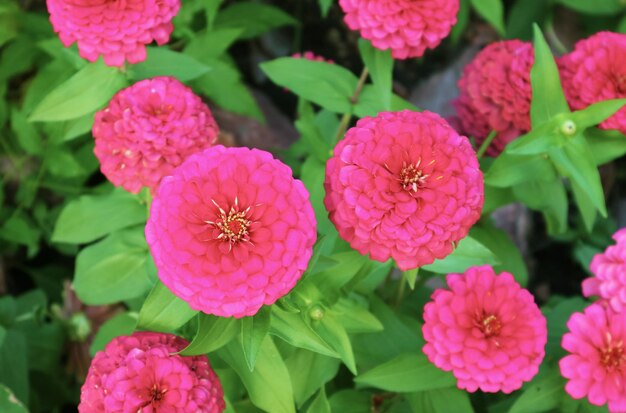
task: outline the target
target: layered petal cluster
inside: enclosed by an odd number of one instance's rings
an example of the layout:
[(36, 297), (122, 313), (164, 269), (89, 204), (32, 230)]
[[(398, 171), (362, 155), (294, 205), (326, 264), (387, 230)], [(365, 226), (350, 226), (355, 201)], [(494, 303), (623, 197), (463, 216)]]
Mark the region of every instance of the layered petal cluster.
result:
[(350, 29), (359, 31), (362, 37), (371, 41), (373, 46), (382, 50), (391, 49), (393, 58), (404, 59), (422, 56), (427, 49), (433, 49), (439, 45), (442, 40), (449, 35), (452, 27), (456, 24), (459, 7), (459, 0), (340, 0), (339, 3), (345, 14), (344, 20)]
[(617, 244), (608, 247), (603, 253), (595, 255), (591, 263), (590, 268), (594, 276), (584, 280), (582, 285), (583, 291), (583, 295), (587, 297), (594, 296), (598, 296), (609, 304), (614, 311), (621, 312), (626, 308), (626, 227), (612, 235)]
[[(626, 98), (626, 34), (609, 32), (599, 32), (577, 43), (573, 51), (559, 59), (559, 67), (564, 91), (569, 104), (573, 110), (580, 110), (594, 103), (609, 99)], [(600, 124), (601, 129), (614, 129), (626, 134), (626, 108), (622, 108), (615, 114)]]
[(130, 192), (138, 193), (144, 185), (154, 191), (163, 177), (168, 175), (190, 155), (213, 145), (217, 139), (219, 130), (210, 110), (203, 101), (188, 88), (173, 77), (157, 77), (138, 82), (116, 94), (106, 108), (96, 113), (92, 132), (95, 139), (95, 154), (100, 163), (102, 172), (114, 185), (123, 187)]
[(596, 303), (586, 308), (583, 313), (573, 313), (567, 324), (568, 332), (562, 337), (562, 346), (569, 354), (559, 361), (561, 373), (568, 381), (565, 388), (566, 392), (575, 399), (580, 399), (586, 397), (591, 404), (599, 406), (608, 404), (608, 408), (611, 413), (626, 412), (626, 313), (616, 313), (606, 306)]
[(537, 373), (544, 356), (547, 339), (546, 321), (529, 291), (520, 287), (511, 274), (504, 272), (496, 276), (491, 266), (481, 266), (468, 269), (464, 274), (449, 274), (446, 279), (449, 289), (437, 289), (432, 296), (432, 301), (425, 305), (423, 332), (426, 343), (423, 349), (429, 360), (442, 370), (452, 371), (457, 380), (458, 387), (473, 392), (479, 389), (484, 392), (502, 392), (509, 393), (520, 388), (524, 382), (530, 381)]
[(534, 53), (531, 43), (515, 40), (508, 40), (490, 44), (484, 48), (464, 69), (458, 84), (460, 92), (459, 98), (453, 103), (457, 111), (463, 133), (474, 137), (479, 146), (492, 131), (496, 131), (497, 135), (486, 152), (492, 156), (498, 155), (509, 142), (530, 130), (530, 106), (532, 94), (530, 79), (530, 73), (534, 60)]
[(292, 289), (307, 267), (316, 237), (316, 222), (308, 193), (301, 181), (293, 179), (290, 168), (265, 151), (243, 148), (228, 148), (218, 145), (191, 156), (170, 176), (163, 179), (153, 203), (146, 229), (146, 236), (162, 282), (194, 309), (219, 316), (243, 317), (255, 314), (263, 304), (269, 305)]
[(102, 55), (106, 64), (110, 66), (122, 66), (125, 62), (136, 63), (146, 60), (146, 45), (155, 40), (159, 46), (167, 43), (173, 30), (172, 19), (178, 13), (181, 0), (46, 0), (50, 18), (54, 31), (58, 33), (62, 43), (67, 47), (76, 42), (78, 46), (80, 56), (91, 62), (95, 61)]
[(321, 56), (315, 54), (311, 51), (306, 51), (302, 53), (296, 53), (291, 56), (294, 58), (302, 58), (307, 60), (324, 62), (333, 63), (334, 63), (333, 60), (324, 58), (325, 57)]
[(81, 399), (78, 409), (79, 413), (137, 413), (178, 412), (221, 413), (225, 408), (221, 384), (205, 356), (184, 357), (175, 353), (189, 345), (184, 339), (170, 334), (145, 332), (138, 332), (128, 336), (121, 336), (112, 340), (103, 351), (98, 352), (91, 363), (86, 380), (81, 390)]
[(475, 154), (466, 138), (459, 135), (438, 115), (430, 112), (381, 112), (375, 117), (362, 118), (356, 126), (348, 130), (343, 140), (335, 147), (333, 156), (327, 163), (325, 183), (326, 195), (324, 201), (330, 219), (335, 225), (341, 237), (362, 254), (369, 254), (372, 259), (383, 262), (392, 257), (403, 271), (428, 264), (451, 253), (455, 243), (466, 236), (471, 226), (479, 219), (484, 199), (483, 180)]

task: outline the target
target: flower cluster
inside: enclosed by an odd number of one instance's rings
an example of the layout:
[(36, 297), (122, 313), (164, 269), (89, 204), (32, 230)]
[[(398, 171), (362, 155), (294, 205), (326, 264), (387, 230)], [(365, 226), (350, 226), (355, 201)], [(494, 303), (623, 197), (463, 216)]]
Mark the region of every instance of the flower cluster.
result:
[(449, 289), (437, 289), (432, 296), (432, 301), (425, 306), (423, 332), (426, 342), (423, 351), (436, 366), (446, 371), (452, 371), (458, 382), (458, 387), (473, 392), (479, 389), (485, 392), (500, 392), (509, 393), (520, 388), (524, 382), (535, 376), (544, 357), (547, 334), (546, 320), (535, 303), (532, 294), (520, 286), (509, 273), (496, 274), (490, 266), (469, 268), (464, 274), (449, 274), (446, 279)]
[[(577, 110), (583, 109), (591, 104), (610, 99), (626, 98), (626, 45), (626, 34), (607, 32), (600, 32), (577, 43), (574, 50), (560, 58), (558, 62), (564, 91), (571, 108)], [(626, 134), (626, 107), (622, 109), (599, 125), (604, 129), (614, 129)]]
[(530, 73), (534, 58), (532, 44), (516, 40), (509, 40), (491, 44), (482, 50), (464, 69), (458, 84), (460, 92), (459, 98), (454, 102), (463, 132), (474, 137), (479, 146), (492, 131), (498, 133), (486, 152), (490, 155), (497, 156), (509, 142), (530, 130), (530, 112), (531, 94)]
[(170, 334), (137, 332), (130, 336), (121, 336), (114, 339), (107, 345), (104, 351), (98, 352), (92, 362), (85, 382), (81, 390), (81, 400), (78, 409), (79, 413), (93, 413), (178, 412), (221, 413), (225, 408), (222, 387), (205, 356), (186, 357), (174, 354), (189, 345), (184, 339)]
[(317, 61), (330, 63), (334, 63), (333, 60), (324, 58), (325, 57), (314, 54), (312, 51), (306, 51), (303, 53), (296, 53), (291, 56), (294, 58), (300, 58), (313, 61)]
[(154, 192), (162, 178), (168, 175), (191, 154), (209, 147), (215, 143), (219, 130), (211, 112), (204, 102), (187, 87), (173, 77), (157, 77), (138, 82), (116, 94), (106, 108), (96, 113), (92, 132), (95, 139), (95, 154), (100, 162), (102, 172), (115, 186), (122, 186), (130, 192), (138, 193), (144, 185)]
[(155, 40), (160, 46), (168, 42), (173, 28), (171, 21), (180, 8), (180, 0), (162, 0), (158, 2), (151, 0), (46, 0), (52, 26), (66, 48), (76, 41), (81, 56), (92, 63), (102, 55), (106, 64), (110, 66), (121, 66), (126, 62), (137, 63), (146, 60), (146, 45)]
[(146, 229), (146, 237), (157, 266), (159, 278), (177, 295), (189, 303), (192, 308), (214, 315), (242, 317), (255, 314), (263, 304), (270, 305), (293, 288), (308, 264), (316, 237), (316, 223), (308, 193), (301, 181), (293, 179), (291, 169), (262, 150), (216, 146), (191, 156), (168, 177), (163, 180), (152, 205)]
[(363, 118), (347, 132), (345, 138), (335, 147), (333, 157), (328, 161), (324, 186), (326, 190), (325, 205), (339, 233), (353, 248), (377, 261), (393, 258), (401, 269), (405, 270), (428, 264), (451, 253), (455, 243), (466, 236), (471, 226), (479, 219), (483, 201), (483, 179), (475, 154), (466, 138), (459, 135), (439, 116), (430, 112), (381, 112), (375, 118)]
[(422, 56), (426, 50), (435, 48), (450, 32), (452, 27), (456, 24), (459, 7), (459, 0), (340, 0), (339, 3), (345, 14), (344, 20), (350, 29), (359, 30), (362, 37), (371, 41), (373, 46), (382, 50), (391, 49), (392, 56), (397, 59), (404, 59)]

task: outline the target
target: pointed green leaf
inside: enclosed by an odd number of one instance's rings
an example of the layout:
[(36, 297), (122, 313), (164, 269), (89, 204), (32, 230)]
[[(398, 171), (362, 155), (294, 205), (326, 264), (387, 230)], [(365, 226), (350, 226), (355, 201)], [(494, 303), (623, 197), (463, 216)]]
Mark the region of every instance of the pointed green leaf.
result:
[(361, 304), (356, 300), (342, 297), (332, 308), (332, 313), (336, 315), (348, 332), (353, 333), (368, 333), (382, 331), (384, 328), (380, 321)]
[(547, 153), (551, 149), (555, 147), (559, 147), (567, 144), (568, 138), (561, 132), (560, 127), (565, 120), (559, 116), (535, 128), (528, 133), (516, 139), (506, 146), (505, 153), (518, 156), (529, 155), (535, 155)]
[(504, 36), (505, 29), (504, 28), (504, 15), (502, 0), (471, 0), (472, 6), (476, 12), (494, 27), (500, 36)]
[(261, 346), (254, 371), (250, 371), (241, 350), (241, 344), (232, 342), (218, 351), (220, 356), (236, 372), (246, 388), (252, 402), (259, 408), (271, 413), (295, 413), (292, 386), (288, 371), (280, 354), (270, 336), (266, 336)]
[(415, 285), (418, 275), (418, 268), (414, 268), (416, 269), (408, 270), (403, 272), (403, 278), (408, 284), (412, 291), (415, 287)]
[(324, 387), (322, 387), (315, 398), (310, 405), (306, 413), (331, 413), (331, 409), (325, 391)]
[(294, 93), (303, 98), (317, 104), (330, 111), (341, 113), (351, 112), (352, 106), (351, 98), (355, 91), (358, 80), (351, 72), (340, 66), (330, 63), (297, 58), (284, 57), (260, 64), (260, 66), (264, 73), (276, 84), (287, 88)]
[(501, 187), (507, 187), (514, 186), (520, 183), (535, 180), (552, 180), (556, 178), (556, 173), (551, 163), (547, 158), (540, 155), (513, 155), (506, 152), (498, 156), (489, 169), (485, 177), (485, 183), (492, 186)]
[(284, 311), (277, 306), (272, 306), (273, 313), (270, 328), (270, 334), (274, 335), (280, 338), (295, 347), (306, 349), (320, 354), (332, 357), (339, 358), (338, 353), (334, 350), (311, 328), (305, 323), (302, 317), (299, 313), (292, 313)]
[(535, 23), (534, 28), (534, 63), (531, 70), (532, 100), (530, 112), (532, 125), (535, 128), (549, 120), (559, 113), (569, 113), (569, 107), (566, 101), (561, 85), (558, 69), (556, 63), (548, 45), (539, 27)]
[(355, 382), (363, 386), (369, 386), (393, 392), (413, 392), (443, 388), (454, 386), (457, 381), (451, 373), (442, 371), (429, 362), (425, 355), (418, 353), (407, 353), (399, 356), (388, 362), (378, 366), (356, 377)]
[(103, 350), (110, 341), (116, 337), (124, 335), (130, 335), (134, 331), (137, 324), (137, 314), (135, 313), (123, 312), (106, 321), (98, 330), (89, 348), (90, 355), (93, 356), (99, 351)]
[(560, 178), (557, 178), (552, 181), (532, 181), (520, 184), (513, 187), (513, 192), (516, 198), (530, 208), (534, 210), (542, 212), (547, 224), (549, 234), (553, 235), (564, 233), (567, 229), (567, 221), (568, 203), (566, 191)]
[(561, 399), (565, 380), (559, 373), (558, 369), (553, 369), (539, 380), (533, 380), (533, 382), (526, 386), (520, 397), (514, 403), (511, 407), (508, 413), (537, 413), (549, 411), (558, 407)]
[(586, 0), (557, 0), (557, 2), (579, 12), (595, 15), (608, 15), (615, 14), (625, 9), (624, 3), (619, 0), (596, 0), (592, 1)]
[(454, 273), (461, 273), (472, 266), (488, 264), (493, 265), (499, 264), (497, 257), (487, 248), (469, 235), (460, 241), (452, 253), (443, 259), (437, 260), (432, 264), (421, 267), (432, 272), (445, 274)]
[(198, 325), (196, 334), (190, 344), (179, 353), (183, 355), (188, 356), (203, 354), (212, 352), (222, 347), (230, 342), (237, 334), (241, 322), (234, 318), (219, 317), (202, 313), (198, 314)]
[(599, 124), (610, 117), (626, 105), (626, 99), (611, 99), (592, 104), (584, 109), (573, 113), (569, 115), (575, 124), (577, 129), (580, 130), (595, 126)]
[(126, 78), (119, 69), (106, 66), (100, 59), (95, 63), (86, 66), (68, 80), (56, 88), (39, 103), (30, 116), (29, 121), (35, 122), (54, 121), (59, 121), (77, 118), (105, 106), (113, 95), (128, 84)]
[(168, 332), (175, 330), (183, 325), (198, 313), (191, 309), (187, 303), (174, 295), (161, 281), (158, 281), (146, 299), (139, 313), (138, 328), (151, 331)]
[(277, 7), (266, 4), (253, 1), (241, 1), (233, 4), (219, 11), (214, 22), (214, 29), (237, 28), (245, 29), (240, 38), (247, 39), (255, 37), (271, 29), (287, 25), (299, 25), (298, 21)]
[(7, 413), (28, 413), (28, 410), (24, 404), (19, 400), (16, 397), (10, 389), (4, 385), (0, 383), (0, 412)]
[(146, 207), (140, 203), (140, 198), (129, 193), (118, 187), (108, 194), (102, 195), (84, 195), (66, 204), (58, 218), (52, 235), (52, 241), (77, 244), (90, 242), (117, 230), (133, 225), (144, 223), (146, 219)]
[(626, 154), (626, 136), (618, 131), (614, 130), (601, 130), (597, 128), (588, 128), (584, 133), (586, 139), (595, 161), (596, 165), (602, 165), (620, 157)]
[(286, 360), (286, 365), (289, 371), (293, 387), (294, 395), (297, 406), (300, 407), (323, 385), (333, 379), (336, 375), (338, 371), (340, 363), (338, 359), (321, 355), (317, 353), (302, 349), (296, 349)]
[(383, 51), (373, 47), (369, 41), (361, 38), (358, 43), (359, 50), (363, 61), (368, 69), (377, 93), (378, 99), (382, 104), (382, 108), (391, 111), (393, 66), (394, 60), (391, 55), (391, 50)]
[(594, 225), (597, 216), (597, 212), (595, 207), (593, 203), (585, 189), (581, 188), (575, 181), (570, 181), (571, 187), (577, 207), (583, 220), (585, 227), (590, 234), (593, 229)]
[(197, 78), (209, 72), (211, 68), (188, 55), (170, 50), (164, 47), (147, 47), (147, 57), (145, 61), (129, 66), (128, 70), (128, 74), (131, 79), (138, 80), (148, 79), (159, 76), (172, 76), (183, 82), (189, 81)]
[(271, 307), (267, 306), (263, 306), (254, 316), (243, 318), (241, 324), (241, 332), (242, 346), (246, 362), (250, 371), (254, 370), (256, 359), (262, 343), (269, 330), (271, 318)]
[(351, 343), (346, 330), (333, 313), (329, 311), (327, 311), (321, 320), (312, 322), (313, 328), (324, 341), (329, 344), (331, 348), (337, 352), (343, 362), (353, 374), (357, 375), (356, 365)]

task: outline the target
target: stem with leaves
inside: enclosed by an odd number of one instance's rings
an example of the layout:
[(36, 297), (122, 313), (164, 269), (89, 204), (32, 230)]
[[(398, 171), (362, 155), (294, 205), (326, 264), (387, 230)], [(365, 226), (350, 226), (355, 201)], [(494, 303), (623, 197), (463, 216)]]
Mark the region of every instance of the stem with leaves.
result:
[[(369, 75), (368, 67), (364, 67), (354, 92), (350, 99), (350, 100), (353, 105), (357, 103), (358, 98)], [(352, 113), (345, 113), (342, 118), (333, 142), (337, 143), (345, 133), (350, 122), (352, 117)]]

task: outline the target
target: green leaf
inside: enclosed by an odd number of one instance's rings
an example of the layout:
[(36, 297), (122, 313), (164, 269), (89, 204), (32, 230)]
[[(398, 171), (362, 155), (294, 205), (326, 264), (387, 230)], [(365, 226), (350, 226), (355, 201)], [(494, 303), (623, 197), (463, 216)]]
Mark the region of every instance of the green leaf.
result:
[(318, 0), (322, 16), (322, 17), (326, 18), (330, 9), (330, 8), (334, 2), (334, 0)]
[(350, 389), (351, 390), (341, 390), (332, 394), (329, 401), (331, 406), (331, 411), (341, 413), (362, 413), (371, 411), (371, 403), (372, 393), (364, 391), (358, 391)]
[(617, 130), (601, 130), (597, 128), (588, 128), (584, 133), (596, 165), (602, 165), (620, 157), (626, 154), (626, 136)]
[(570, 139), (569, 143), (562, 148), (556, 148), (550, 151), (549, 156), (561, 174), (568, 177), (582, 189), (584, 189), (587, 195), (598, 210), (602, 216), (607, 216), (603, 190), (599, 174), (590, 150), (583, 135), (580, 134)]
[(147, 58), (145, 61), (129, 66), (128, 71), (129, 77), (134, 80), (140, 80), (147, 79), (159, 76), (172, 76), (183, 82), (189, 81), (197, 78), (209, 72), (211, 68), (188, 55), (173, 51), (163, 47), (147, 47)]
[(472, 7), (476, 12), (494, 27), (500, 36), (504, 36), (505, 29), (504, 28), (504, 21), (502, 0), (471, 0)]
[(19, 211), (12, 215), (0, 228), (0, 239), (4, 239), (10, 242), (27, 246), (34, 254), (37, 251), (40, 237), (40, 231), (32, 220), (25, 214)]
[(309, 193), (311, 203), (315, 214), (317, 225), (317, 231), (322, 234), (331, 234), (335, 229), (328, 217), (328, 213), (325, 208), (323, 203), (325, 195), (323, 183), (325, 178), (325, 164), (320, 162), (319, 160), (312, 156), (303, 161), (300, 178), (307, 189)]
[(27, 121), (27, 119), (23, 112), (13, 108), (11, 112), (11, 128), (17, 139), (17, 142), (26, 153), (32, 155), (41, 155), (43, 149), (42, 140), (39, 134), (33, 125)]
[(199, 312), (191, 309), (187, 303), (173, 294), (161, 281), (158, 281), (146, 299), (139, 313), (138, 328), (151, 331), (168, 332), (175, 330), (183, 325)]
[(546, 316), (548, 331), (548, 339), (546, 347), (546, 351), (547, 357), (555, 360), (560, 358), (567, 352), (561, 347), (562, 337), (568, 330), (566, 323), (574, 312), (581, 312), (590, 304), (581, 297), (572, 297), (563, 300), (557, 304), (554, 308), (547, 312)]
[(414, 268), (416, 269), (408, 270), (403, 272), (403, 278), (409, 285), (409, 286), (412, 290), (415, 288), (415, 284), (418, 276), (418, 268)]
[(549, 120), (559, 113), (569, 113), (569, 108), (562, 89), (558, 69), (556, 63), (548, 45), (539, 27), (535, 23), (534, 28), (534, 63), (531, 70), (532, 100), (530, 111), (532, 126), (535, 128)]
[(310, 405), (306, 413), (331, 413), (330, 405), (326, 396), (325, 389), (322, 387), (315, 398)]
[(117, 230), (133, 225), (144, 223), (146, 219), (146, 206), (141, 204), (138, 197), (130, 194), (119, 188), (105, 195), (85, 195), (69, 202), (63, 209), (56, 223), (52, 236), (52, 241), (77, 244), (90, 242)]
[(358, 80), (350, 71), (338, 65), (329, 63), (304, 59), (284, 57), (260, 64), (261, 68), (264, 72), (275, 84), (288, 88), (294, 93), (303, 98), (319, 105), (328, 110), (339, 113), (346, 113), (351, 112), (352, 108), (351, 98), (355, 91)]
[(29, 399), (28, 366), (27, 351), (27, 343), (24, 337), (20, 332), (13, 330), (7, 330), (0, 351), (0, 382), (10, 388), (18, 399), (27, 403)]
[(24, 404), (18, 400), (10, 389), (4, 385), (0, 383), (0, 411), (4, 413), (28, 413), (28, 410)]
[(581, 188), (575, 181), (570, 181), (571, 187), (577, 207), (583, 220), (586, 230), (590, 233), (592, 232), (597, 215), (596, 209), (586, 190), (583, 188)]
[(626, 99), (612, 99), (610, 100), (605, 100), (591, 105), (582, 110), (574, 112), (570, 116), (575, 124), (577, 129), (582, 130), (599, 124), (610, 117), (626, 105)]
[(528, 271), (524, 259), (516, 245), (512, 241), (507, 233), (491, 225), (487, 226), (481, 226), (475, 225), (471, 231), (472, 236), (492, 251), (500, 261), (499, 265), (494, 266), (494, 270), (498, 273), (504, 271), (512, 273), (518, 283), (525, 287), (528, 280)]
[(610, 15), (615, 14), (625, 9), (624, 3), (621, 3), (620, 0), (595, 0), (591, 2), (587, 0), (558, 0), (556, 1), (574, 10), (584, 13), (595, 15)]
[(568, 142), (569, 137), (563, 134), (560, 128), (562, 124), (566, 119), (563, 114), (554, 118), (536, 127), (528, 133), (516, 139), (506, 146), (505, 153), (513, 155), (524, 156), (544, 154), (553, 148), (565, 146)]
[(506, 34), (506, 39), (510, 39), (531, 40), (533, 33), (533, 23), (538, 23), (541, 27), (547, 16), (549, 16), (553, 6), (552, 2), (544, 1), (539, 1), (517, 0), (509, 10), (507, 17)]
[(254, 368), (259, 351), (265, 337), (266, 337), (269, 330), (271, 319), (271, 307), (267, 306), (263, 306), (254, 316), (243, 318), (241, 324), (241, 337), (244, 356), (247, 364), (251, 372)]
[[(353, 113), (360, 118), (368, 116), (376, 116), (379, 112), (387, 110), (379, 98), (377, 89), (371, 85), (365, 85), (362, 89), (357, 102), (353, 109)], [(393, 94), (391, 98), (391, 111), (398, 111), (406, 109), (416, 111), (420, 110), (416, 106), (395, 94)]]
[(556, 173), (550, 161), (543, 156), (539, 155), (514, 155), (504, 152), (497, 157), (489, 169), (485, 177), (485, 183), (489, 185), (502, 188), (507, 187), (514, 186), (523, 182), (535, 180), (554, 180), (556, 177)]
[(128, 84), (124, 75), (116, 68), (112, 68), (105, 65), (101, 59), (97, 62), (86, 66), (68, 80), (56, 88), (39, 103), (28, 119), (32, 122), (59, 121), (73, 119), (92, 112), (105, 106), (115, 93)]
[(295, 409), (291, 382), (287, 368), (271, 337), (266, 336), (261, 346), (254, 371), (250, 371), (241, 349), (241, 344), (232, 342), (218, 351), (220, 356), (236, 372), (243, 383), (254, 405), (267, 412), (274, 413), (295, 413)]
[(218, 13), (214, 23), (214, 29), (235, 28), (244, 29), (241, 35), (241, 39), (247, 39), (255, 37), (271, 29), (287, 25), (298, 25), (298, 21), (288, 14), (276, 7), (261, 3), (249, 1), (243, 1), (231, 5)]
[(281, 309), (277, 306), (273, 306), (272, 309), (273, 314), (270, 329), (270, 334), (275, 335), (295, 347), (306, 349), (327, 356), (338, 358), (338, 353), (305, 323), (301, 315), (297, 313), (290, 313)]
[(405, 395), (411, 407), (412, 412), (417, 413), (446, 413), (450, 412), (459, 413), (473, 413), (474, 411), (470, 402), (468, 393), (457, 388), (443, 388), (413, 393)]
[(486, 247), (471, 236), (468, 236), (460, 241), (452, 253), (443, 259), (437, 260), (432, 264), (421, 267), (432, 272), (445, 274), (454, 273), (461, 273), (472, 266), (489, 264), (494, 265), (500, 264), (497, 257)]
[(294, 393), (294, 396), (297, 406), (300, 407), (321, 387), (335, 377), (338, 371), (340, 363), (338, 359), (321, 355), (317, 353), (302, 349), (296, 349), (285, 362), (290, 375)]
[(204, 31), (191, 39), (184, 49), (184, 53), (194, 56), (202, 56), (203, 60), (207, 58), (216, 58), (223, 54), (240, 36), (243, 31), (242, 27), (233, 29), (227, 29), (208, 31)]
[(402, 354), (390, 361), (380, 365), (356, 377), (355, 382), (363, 386), (369, 386), (393, 392), (413, 392), (443, 388), (456, 385), (456, 380), (451, 373), (442, 371), (429, 362), (425, 355), (418, 353), (407, 353)]
[(391, 55), (391, 50), (382, 51), (373, 47), (369, 41), (361, 38), (358, 43), (359, 50), (363, 61), (368, 69), (380, 102), (385, 110), (391, 110), (392, 88), (393, 67), (394, 61)]
[(526, 386), (520, 397), (516, 399), (508, 413), (538, 413), (548, 411), (558, 407), (561, 399), (565, 380), (560, 375), (558, 369), (553, 369), (540, 380), (535, 380)]
[(99, 351), (104, 350), (105, 346), (113, 339), (119, 336), (129, 335), (134, 331), (137, 324), (137, 315), (126, 312), (123, 312), (106, 321), (98, 330), (89, 348), (90, 355), (93, 356)]
[(148, 251), (143, 232), (143, 228), (133, 228), (113, 233), (103, 240), (81, 250), (76, 259), (76, 268), (73, 286), (79, 298), (85, 303), (91, 305), (109, 304), (140, 296), (152, 287), (152, 281), (146, 272), (146, 262), (148, 255)]
[(331, 311), (327, 311), (321, 320), (312, 322), (312, 327), (323, 340), (330, 345), (331, 348), (337, 352), (343, 362), (353, 374), (357, 374), (356, 364), (352, 347), (349, 337), (345, 328)]
[(382, 331), (384, 328), (380, 321), (361, 304), (357, 300), (341, 297), (332, 308), (332, 313), (337, 316), (346, 330), (351, 333), (370, 333), (380, 331)]
[(196, 334), (190, 344), (179, 353), (186, 356), (191, 356), (209, 353), (218, 349), (229, 343), (237, 334), (240, 322), (236, 319), (232, 318), (219, 317), (202, 313), (198, 314), (198, 325)]
[(558, 178), (552, 181), (532, 181), (520, 184), (513, 187), (513, 192), (516, 198), (530, 208), (534, 210), (542, 212), (547, 224), (549, 234), (553, 235), (565, 232), (567, 228), (567, 220), (568, 204), (567, 195), (561, 180)]
[(458, 44), (461, 37), (465, 32), (466, 28), (467, 29), (470, 18), (470, 1), (460, 1), (459, 10), (457, 16), (457, 22), (452, 29), (450, 36), (451, 41), (454, 45)]

